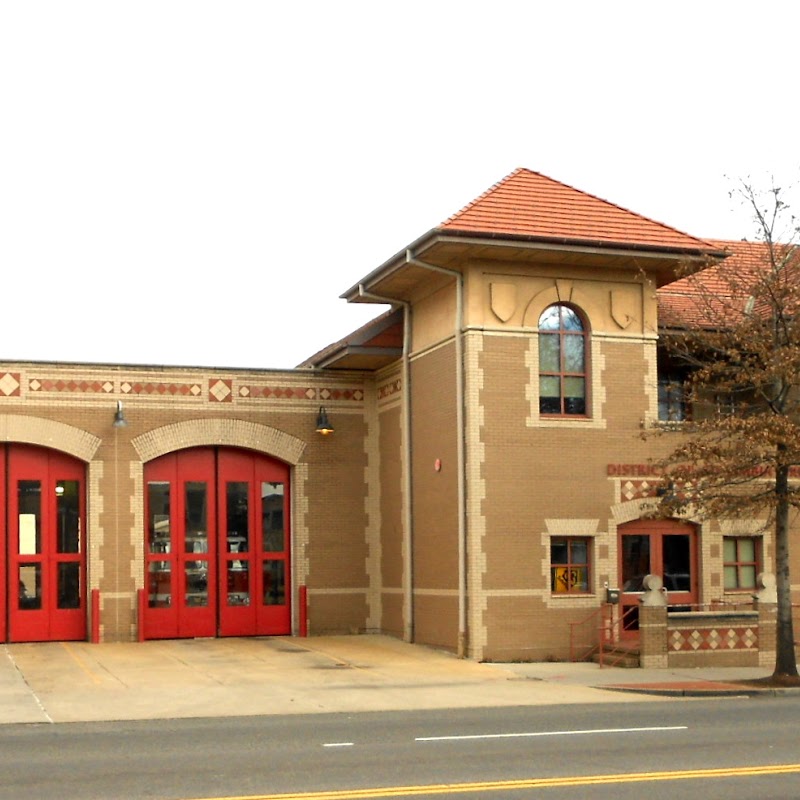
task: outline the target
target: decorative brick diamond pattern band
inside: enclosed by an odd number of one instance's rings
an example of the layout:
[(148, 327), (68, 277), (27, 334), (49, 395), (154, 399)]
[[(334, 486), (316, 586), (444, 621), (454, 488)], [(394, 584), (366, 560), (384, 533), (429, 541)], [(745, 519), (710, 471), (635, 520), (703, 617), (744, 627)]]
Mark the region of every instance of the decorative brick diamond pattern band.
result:
[(758, 631), (748, 626), (743, 627), (724, 627), (704, 629), (698, 628), (674, 629), (669, 631), (669, 649), (674, 652), (690, 652), (714, 650), (753, 650), (758, 648)]
[(379, 400), (385, 399), (394, 395), (401, 391), (401, 380), (397, 379), (387, 384), (378, 387), (378, 391), (377, 395)]
[(200, 396), (202, 392), (201, 384), (197, 383), (174, 383), (142, 382), (123, 382), (120, 387), (122, 393), (132, 395), (188, 396)]
[(0, 377), (0, 394), (7, 397), (16, 397), (20, 396), (21, 378), (19, 373), (5, 372)]
[(60, 379), (56, 380), (42, 379), (31, 379), (28, 385), (29, 391), (38, 393), (45, 392), (70, 393), (76, 394), (97, 393), (109, 394), (113, 392), (114, 384), (108, 381), (72, 379)]
[[(363, 403), (366, 394), (362, 388), (348, 387), (271, 384), (238, 381), (236, 377), (199, 377), (187, 380), (144, 380), (98, 377), (52, 377), (45, 375), (28, 376), (21, 372), (0, 371), (0, 398), (22, 397), (24, 389), (31, 395), (57, 394), (65, 400), (67, 396), (112, 395), (151, 397), (179, 397), (212, 404), (272, 400), (307, 401), (312, 403), (327, 402), (342, 402)], [(400, 385), (398, 381), (387, 388), (386, 395), (399, 391)]]
[(660, 484), (656, 482), (647, 480), (637, 481), (626, 480), (622, 482), (620, 488), (621, 500), (628, 501), (636, 499), (649, 498), (656, 496), (656, 489)]
[(316, 400), (317, 392), (316, 388), (304, 387), (280, 387), (249, 385), (241, 385), (238, 389), (238, 395), (242, 398), (254, 398), (301, 399)]

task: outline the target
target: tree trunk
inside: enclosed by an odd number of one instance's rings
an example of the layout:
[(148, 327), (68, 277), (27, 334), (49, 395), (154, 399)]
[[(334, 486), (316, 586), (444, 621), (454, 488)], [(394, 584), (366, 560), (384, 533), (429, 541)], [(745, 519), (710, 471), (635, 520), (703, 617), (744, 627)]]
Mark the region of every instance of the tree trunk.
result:
[(775, 531), (776, 553), (775, 557), (777, 601), (776, 660), (773, 677), (777, 679), (794, 678), (800, 680), (798, 673), (794, 642), (789, 557), (789, 516), (790, 508), (788, 500), (789, 470), (788, 466), (781, 466), (777, 468), (775, 489), (777, 498), (776, 506)]

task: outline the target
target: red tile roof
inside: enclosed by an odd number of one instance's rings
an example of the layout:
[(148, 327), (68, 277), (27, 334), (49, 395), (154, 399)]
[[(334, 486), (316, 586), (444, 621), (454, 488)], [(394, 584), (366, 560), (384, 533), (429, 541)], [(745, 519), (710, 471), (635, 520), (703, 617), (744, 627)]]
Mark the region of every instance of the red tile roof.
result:
[(395, 360), (403, 346), (403, 318), (402, 311), (395, 309), (389, 309), (368, 322), (339, 341), (332, 343), (300, 363), (296, 368), (308, 368), (317, 367), (337, 358), (342, 360), (348, 355), (351, 348), (369, 348), (376, 357), (381, 350), (388, 356), (388, 360)]
[[(748, 284), (754, 283), (759, 272), (770, 267), (770, 257), (769, 246), (764, 242), (708, 240), (717, 250), (730, 253), (723, 261), (691, 276), (683, 278), (660, 288), (657, 292), (660, 327), (682, 327), (718, 324), (728, 316), (732, 320), (742, 312), (750, 294)], [(781, 256), (779, 245), (774, 254)]]
[(447, 232), (462, 232), (498, 236), (517, 236), (600, 245), (613, 245), (662, 248), (683, 251), (708, 251), (713, 249), (709, 243), (532, 171), (520, 167), (439, 226), (439, 230)]

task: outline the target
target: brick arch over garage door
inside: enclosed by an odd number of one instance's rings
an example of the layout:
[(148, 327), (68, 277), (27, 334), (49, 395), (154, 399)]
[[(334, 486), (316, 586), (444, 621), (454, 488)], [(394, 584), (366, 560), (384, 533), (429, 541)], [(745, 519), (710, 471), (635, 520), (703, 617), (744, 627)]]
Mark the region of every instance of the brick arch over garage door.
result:
[(26, 415), (0, 414), (0, 442), (12, 442), (32, 444), (67, 453), (87, 463), (91, 462), (102, 440), (84, 430), (54, 420)]
[(179, 422), (159, 428), (134, 438), (132, 443), (143, 462), (150, 461), (168, 453), (192, 447), (207, 446), (225, 446), (240, 447), (258, 451), (279, 459), (293, 466), (298, 464), (306, 446), (304, 441), (272, 427), (239, 420), (217, 419)]
[[(259, 452), (289, 464), (291, 477), (292, 557), (292, 586), (297, 587), (306, 583), (308, 572), (307, 546), (309, 536), (306, 518), (308, 466), (302, 459), (307, 442), (270, 426), (240, 420), (218, 419), (200, 419), (163, 426), (134, 438), (132, 444), (141, 461), (131, 465), (131, 473), (136, 485), (139, 501), (135, 504), (137, 520), (132, 539), (136, 553), (134, 575), (137, 587), (145, 588), (144, 563), (144, 539), (141, 534), (144, 529), (144, 464), (173, 452), (200, 447), (233, 447)], [(292, 629), (297, 630), (296, 603), (293, 603)]]

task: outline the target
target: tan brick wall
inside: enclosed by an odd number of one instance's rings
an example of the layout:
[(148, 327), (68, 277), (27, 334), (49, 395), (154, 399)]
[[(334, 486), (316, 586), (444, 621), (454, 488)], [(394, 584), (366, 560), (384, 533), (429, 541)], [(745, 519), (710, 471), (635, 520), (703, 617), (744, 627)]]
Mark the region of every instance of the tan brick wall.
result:
[(368, 614), (368, 609), (365, 592), (354, 592), (327, 590), (320, 590), (309, 594), (308, 625), (308, 635), (360, 634), (365, 632), (365, 624)]
[(667, 608), (658, 606), (641, 606), (639, 610), (640, 664), (642, 668), (666, 668), (669, 662), (668, 649), (667, 622)]
[(569, 602), (549, 605), (540, 597), (526, 591), (493, 593), (487, 598), (488, 640), (482, 659), (490, 661), (565, 661), (570, 659), (570, 624), (576, 624), (575, 640), (577, 653), (586, 652), (590, 644), (596, 640), (596, 621), (586, 622), (592, 609), (570, 607)]
[(380, 464), (381, 508), (381, 565), (380, 572), (383, 589), (402, 590), (403, 568), (402, 472), (401, 465), (401, 408), (397, 405), (380, 412), (380, 446), (381, 460)]
[(400, 590), (384, 590), (382, 594), (382, 624), (381, 628), (382, 632), (402, 639), (404, 635), (403, 601), (403, 596)]
[[(314, 597), (316, 593), (333, 589), (362, 593), (361, 603), (366, 608), (369, 583), (366, 568), (369, 553), (366, 537), (368, 520), (365, 510), (366, 497), (365, 470), (367, 463), (364, 442), (366, 427), (363, 417), (353, 414), (330, 415), (336, 428), (335, 434), (325, 437), (321, 447), (310, 448), (306, 451), (309, 543), (307, 552), (309, 563), (308, 581), (309, 593), (314, 600), (313, 607), (323, 616), (326, 632), (334, 632), (333, 621), (342, 618), (341, 610), (325, 609), (325, 599)], [(365, 629), (368, 617), (364, 614), (349, 621), (340, 631), (345, 632), (353, 628)], [(309, 616), (316, 631), (319, 621)]]
[(465, 366), (466, 378), (465, 401), (466, 500), (467, 506), (466, 524), (467, 590), (467, 656), (478, 659), (482, 658), (485, 649), (487, 636), (486, 621), (486, 608), (487, 596), (484, 583), (486, 568), (486, 527), (485, 504), (487, 489), (484, 466), (485, 458), (485, 446), (482, 434), (485, 423), (485, 411), (482, 399), (485, 377), (482, 365), (484, 336), (476, 332), (471, 332), (465, 336)]
[[(216, 370), (9, 362), (0, 364), (0, 441), (32, 443), (69, 453), (87, 462), (87, 570), (89, 587), (101, 591), (101, 637), (106, 640), (127, 640), (136, 636), (136, 591), (143, 586), (143, 463), (171, 450), (195, 446), (236, 446), (264, 452), (292, 464), (292, 554), (295, 586), (306, 582), (317, 622), (328, 630), (347, 631), (366, 628), (369, 591), (378, 596), (368, 580), (368, 463), (366, 389), (363, 376), (340, 373), (335, 375), (294, 371)], [(326, 439), (314, 434), (316, 411), (324, 404), (337, 431)], [(112, 427), (117, 401), (122, 401), (127, 427)]]
[[(433, 602), (433, 595), (438, 594), (444, 597), (458, 588), (457, 430), (456, 417), (456, 374), (453, 343), (432, 350), (412, 360), (411, 367), (412, 440), (414, 529), (413, 535), (414, 615), (415, 640), (422, 643), (453, 648), (457, 647), (457, 603), (455, 616), (447, 621), (428, 618), (434, 608), (437, 615), (442, 608), (453, 609), (453, 604), (449, 599), (443, 604)], [(434, 469), (437, 458), (441, 463), (441, 471)], [(426, 593), (424, 601), (419, 592)]]
[(364, 472), (365, 494), (364, 510), (366, 517), (366, 526), (365, 535), (367, 554), (364, 567), (368, 584), (367, 601), (369, 611), (364, 630), (377, 633), (380, 629), (382, 614), (382, 581), (381, 572), (382, 550), (382, 499), (380, 442), (380, 426), (375, 383), (370, 380), (365, 386), (366, 395), (364, 412), (366, 427), (364, 442), (366, 461)]
[[(774, 668), (776, 659), (777, 641), (777, 605), (770, 603), (756, 603), (756, 607), (759, 613), (759, 666)], [(794, 621), (795, 629), (795, 640), (797, 640), (798, 630)]]
[(458, 631), (458, 599), (456, 589), (449, 592), (438, 591), (434, 592), (415, 591), (414, 596), (415, 620), (415, 640), (420, 643), (453, 651), (457, 647)]
[[(601, 421), (541, 420), (532, 411), (533, 385), (538, 385), (538, 359), (530, 359), (532, 334), (484, 335), (480, 355), (483, 464), (483, 554), (485, 562), (481, 583), (486, 644), (474, 657), (493, 659), (509, 657), (539, 659), (568, 657), (569, 624), (584, 618), (601, 604), (605, 585), (616, 580), (616, 528), (609, 520), (609, 508), (615, 504), (617, 486), (607, 476), (607, 463), (646, 461), (648, 449), (639, 436), (642, 411), (649, 403), (645, 388), (648, 370), (641, 339), (595, 336), (593, 348), (592, 394), (603, 399), (593, 407), (602, 411)], [(553, 595), (550, 590), (550, 538), (565, 535), (590, 537), (593, 547), (590, 595), (566, 597)]]

